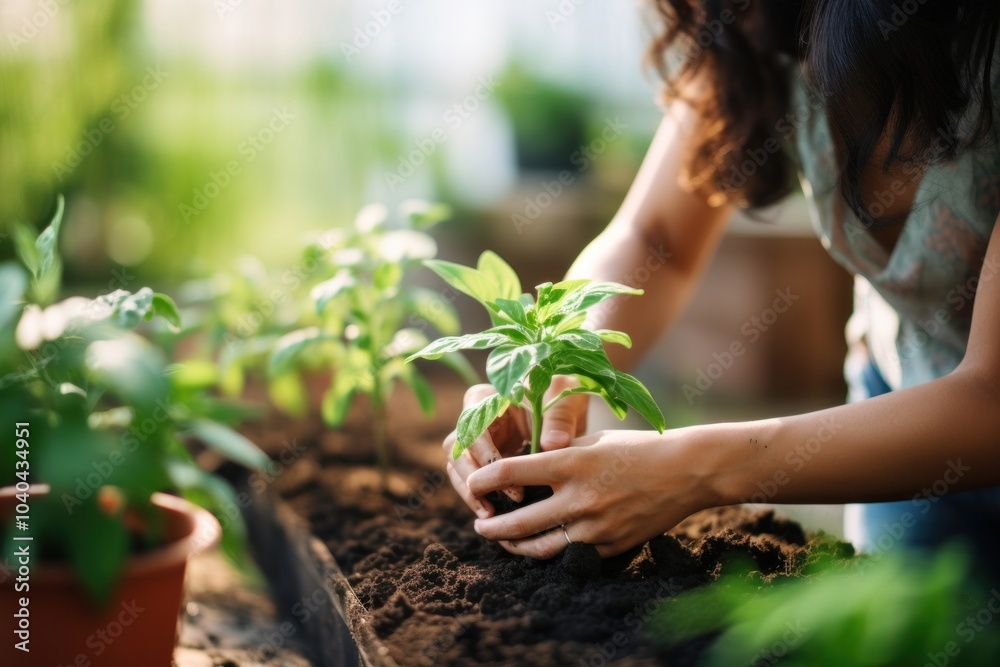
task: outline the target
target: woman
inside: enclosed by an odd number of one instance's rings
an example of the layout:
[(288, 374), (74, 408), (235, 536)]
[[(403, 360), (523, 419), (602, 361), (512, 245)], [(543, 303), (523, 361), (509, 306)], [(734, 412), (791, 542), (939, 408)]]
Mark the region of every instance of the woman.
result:
[[(513, 553), (545, 559), (558, 555), (570, 540), (593, 544), (603, 556), (614, 555), (667, 530), (696, 510), (746, 501), (766, 487), (775, 503), (874, 503), (851, 510), (850, 536), (868, 549), (934, 544), (962, 535), (996, 562), (1000, 506), (1000, 472), (1000, 283), (1000, 147), (994, 122), (1000, 99), (1000, 64), (995, 63), (1000, 6), (995, 0), (817, 0), (813, 1), (661, 0), (655, 4), (667, 27), (651, 51), (665, 78), (669, 109), (622, 207), (605, 231), (583, 251), (569, 275), (609, 281), (635, 272), (654, 247), (672, 253), (665, 269), (650, 273), (644, 296), (598, 314), (602, 327), (628, 331), (635, 346), (608, 350), (615, 365), (628, 369), (678, 315), (712, 253), (734, 206), (755, 208), (786, 196), (798, 171), (822, 242), (836, 260), (857, 276), (857, 311), (849, 330), (856, 346), (866, 344), (863, 363), (851, 379), (853, 403), (821, 411), (769, 420), (698, 426), (664, 432), (613, 430), (585, 435), (587, 398), (571, 395), (546, 415), (541, 455), (509, 458), (524, 441), (524, 414), (512, 408), (448, 470), (457, 490), (478, 516), (476, 530)], [(500, 489), (519, 499), (523, 485), (550, 485), (552, 498), (496, 517), (484, 494)], [(493, 390), (477, 385), (465, 397), (469, 405)], [(572, 381), (563, 377), (550, 392), (554, 395)]]

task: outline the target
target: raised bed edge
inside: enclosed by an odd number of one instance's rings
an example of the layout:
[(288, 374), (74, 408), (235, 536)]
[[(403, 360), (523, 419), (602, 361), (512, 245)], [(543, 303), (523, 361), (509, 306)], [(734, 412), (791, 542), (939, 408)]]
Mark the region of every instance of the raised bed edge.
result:
[[(329, 550), (322, 541), (312, 536), (305, 521), (272, 492), (256, 493), (250, 490), (244, 475), (234, 481), (239, 491), (254, 499), (241, 509), (247, 527), (248, 539), (253, 556), (269, 583), (279, 613), (296, 627), (315, 667), (344, 667), (350, 665), (365, 667), (400, 667), (388, 655), (388, 650), (377, 637), (370, 624), (371, 615), (358, 598)], [(301, 606), (304, 602), (310, 605), (307, 619)], [(317, 590), (322, 591), (320, 604), (315, 603)]]

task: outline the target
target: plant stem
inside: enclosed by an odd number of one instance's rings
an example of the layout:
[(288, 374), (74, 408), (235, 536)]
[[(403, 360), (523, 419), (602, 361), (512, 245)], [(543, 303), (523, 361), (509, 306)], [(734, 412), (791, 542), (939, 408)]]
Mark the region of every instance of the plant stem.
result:
[(540, 442), (542, 426), (542, 422), (544, 403), (544, 395), (541, 394), (531, 399), (532, 415), (531, 453), (535, 454), (540, 452)]
[(374, 435), (374, 443), (376, 450), (381, 483), (383, 491), (388, 491), (389, 486), (388, 481), (389, 463), (390, 465), (387, 437), (386, 439), (385, 410), (380, 404), (375, 409), (373, 429)]
[(386, 435), (386, 413), (380, 369), (375, 365), (373, 376), (373, 390), (371, 395), (373, 412), (373, 429), (374, 443), (380, 475), (381, 484), (383, 492), (388, 491), (389, 453)]

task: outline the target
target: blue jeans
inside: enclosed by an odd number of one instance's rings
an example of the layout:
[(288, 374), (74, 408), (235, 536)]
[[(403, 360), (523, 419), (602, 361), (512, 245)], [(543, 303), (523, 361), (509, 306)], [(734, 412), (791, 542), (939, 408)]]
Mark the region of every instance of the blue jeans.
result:
[[(906, 501), (849, 505), (846, 514), (846, 535), (860, 550), (870, 553), (880, 553), (896, 548), (931, 549), (956, 540), (965, 541), (982, 573), (1000, 579), (1000, 486), (945, 495), (965, 471), (959, 461), (955, 460), (943, 464), (940, 478), (912, 499)], [(892, 391), (873, 364), (869, 364), (860, 379), (869, 398)]]

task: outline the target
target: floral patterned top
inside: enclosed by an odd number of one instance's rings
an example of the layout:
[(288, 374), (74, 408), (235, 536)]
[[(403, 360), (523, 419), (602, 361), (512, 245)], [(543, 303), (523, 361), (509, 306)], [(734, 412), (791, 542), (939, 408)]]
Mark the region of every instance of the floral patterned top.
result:
[[(1000, 267), (983, 267), (987, 245), (1000, 209), (1000, 141), (961, 153), (954, 161), (931, 165), (921, 178), (913, 205), (892, 253), (887, 253), (843, 200), (839, 190), (833, 144), (821, 100), (808, 89), (796, 69), (792, 111), (789, 118), (794, 118), (796, 151), (802, 186), (810, 204), (812, 222), (823, 244), (837, 262), (856, 275), (856, 316), (848, 327), (848, 339), (863, 337), (873, 359), (892, 389), (917, 385), (940, 377), (954, 370), (963, 358), (967, 346), (975, 291), (982, 271), (984, 280), (1000, 271)], [(1000, 109), (1000, 75), (994, 83), (995, 101)], [(891, 189), (881, 195), (891, 200)]]

